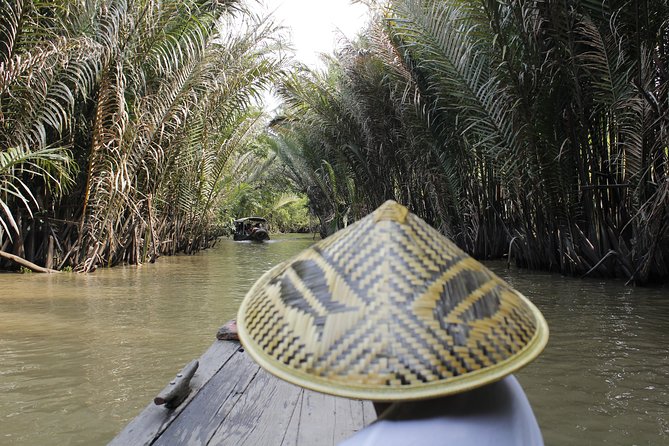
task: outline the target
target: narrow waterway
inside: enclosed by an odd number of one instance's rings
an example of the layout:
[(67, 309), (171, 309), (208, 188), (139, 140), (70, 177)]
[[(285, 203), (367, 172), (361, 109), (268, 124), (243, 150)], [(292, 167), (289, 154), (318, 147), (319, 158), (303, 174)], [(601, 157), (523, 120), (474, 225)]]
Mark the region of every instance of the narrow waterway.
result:
[[(40, 445), (49, 444), (92, 445), (105, 444), (154, 397), (182, 366), (199, 355), (213, 342), (216, 329), (234, 315), (243, 295), (263, 272), (313, 243), (310, 236), (290, 236), (260, 244), (222, 240), (215, 248), (191, 257), (161, 258), (156, 264), (96, 271), (92, 274), (27, 275), (0, 274), (0, 445)], [(506, 269), (502, 263), (490, 263), (490, 267), (535, 302), (544, 313), (552, 330), (548, 348), (534, 363), (518, 373), (538, 417), (547, 445), (668, 445), (669, 439), (669, 290), (630, 288), (621, 283), (571, 279), (554, 275)]]

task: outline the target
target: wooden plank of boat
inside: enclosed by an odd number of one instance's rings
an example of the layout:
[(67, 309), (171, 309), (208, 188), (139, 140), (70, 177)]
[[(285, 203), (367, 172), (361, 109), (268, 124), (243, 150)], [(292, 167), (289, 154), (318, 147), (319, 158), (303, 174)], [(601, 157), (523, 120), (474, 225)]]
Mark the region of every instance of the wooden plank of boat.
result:
[(199, 360), (200, 365), (191, 381), (191, 392), (181, 405), (171, 410), (164, 407), (151, 404), (120, 433), (111, 441), (110, 445), (201, 445), (205, 444), (240, 445), (334, 445), (373, 421), (376, 417), (371, 403), (333, 397), (306, 390), (277, 379), (263, 370), (244, 353), (237, 342), (216, 341)]
[(201, 389), (230, 359), (237, 351), (239, 347), (238, 343), (220, 341), (213, 344), (202, 356), (199, 360), (199, 366), (190, 383), (191, 391), (183, 403), (173, 410), (151, 403), (135, 418), (111, 441), (109, 445), (125, 446), (130, 444), (145, 445), (151, 444), (183, 411), (195, 397)]

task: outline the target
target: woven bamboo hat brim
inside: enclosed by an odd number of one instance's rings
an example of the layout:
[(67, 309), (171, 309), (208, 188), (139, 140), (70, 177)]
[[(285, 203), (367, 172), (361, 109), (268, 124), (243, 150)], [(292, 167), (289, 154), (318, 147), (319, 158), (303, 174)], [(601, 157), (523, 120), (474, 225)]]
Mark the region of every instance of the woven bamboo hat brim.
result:
[(306, 388), (338, 396), (379, 401), (397, 401), (430, 398), (458, 393), (499, 380), (533, 360), (545, 347), (548, 337), (548, 327), (540, 311), (526, 298), (422, 220), (397, 203), (388, 201), (367, 217), (321, 241), (267, 272), (255, 283), (242, 302), (237, 320), (240, 339), (249, 354), (265, 369), (282, 379)]

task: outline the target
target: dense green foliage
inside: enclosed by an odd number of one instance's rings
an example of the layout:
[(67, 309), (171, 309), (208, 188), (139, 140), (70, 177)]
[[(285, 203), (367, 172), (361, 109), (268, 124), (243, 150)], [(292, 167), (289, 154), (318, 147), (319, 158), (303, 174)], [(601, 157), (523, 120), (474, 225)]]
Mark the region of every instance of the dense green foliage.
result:
[(307, 194), (327, 233), (343, 226), (391, 198), (400, 201), (455, 240), (461, 247), (479, 258), (512, 257), (519, 265), (568, 273), (623, 277), (636, 284), (669, 278), (669, 90), (669, 5), (665, 2), (601, 2), (560, 0), (531, 2), (480, 0), (463, 1), (393, 0), (378, 6), (377, 16), (363, 36), (343, 48), (331, 59), (326, 73), (303, 69), (284, 82), (285, 116), (274, 124), (281, 156)]
[(191, 252), (207, 246), (221, 206), (222, 192), (232, 161), (265, 129), (266, 119), (255, 104), (265, 89), (275, 81), (283, 66), (276, 25), (246, 13), (236, 1), (204, 0), (127, 1), (123, 0), (0, 0), (0, 248), (49, 267), (70, 267), (87, 272), (99, 266), (149, 261), (164, 253)]
[(277, 160), (275, 141), (264, 135), (255, 140), (236, 161), (235, 167), (228, 179), (224, 192), (225, 204), (221, 217), (221, 222), (227, 223), (228, 228), (232, 228), (232, 220), (243, 217), (258, 216), (267, 218), (271, 232), (306, 232), (312, 230), (306, 196), (286, 172), (286, 167)]
[[(323, 236), (351, 223), (390, 198), (400, 201), (478, 258), (511, 257), (518, 265), (570, 274), (621, 277), (640, 284), (669, 278), (669, 2), (643, 2), (558, 0), (527, 2), (488, 0), (419, 0), (367, 1), (377, 13), (366, 31), (327, 60), (327, 70), (287, 69), (278, 27), (251, 14), (235, 1), (197, 0), (155, 2), (116, 0), (0, 0), (0, 251), (8, 251), (45, 266), (90, 271), (98, 266), (149, 261), (164, 253), (193, 252), (204, 247), (234, 218), (250, 215), (267, 216), (275, 231), (303, 230), (311, 225), (309, 214), (317, 216)], [(270, 123), (255, 101), (280, 78), (285, 113)]]
[(223, 213), (223, 218), (227, 221), (229, 230), (233, 229), (232, 220), (245, 216), (261, 216), (267, 219), (270, 231), (283, 233), (298, 232), (307, 232), (311, 230), (306, 196), (302, 195), (286, 193), (279, 189), (275, 189), (273, 185), (262, 182), (254, 184), (243, 182), (234, 186), (227, 198), (226, 207)]

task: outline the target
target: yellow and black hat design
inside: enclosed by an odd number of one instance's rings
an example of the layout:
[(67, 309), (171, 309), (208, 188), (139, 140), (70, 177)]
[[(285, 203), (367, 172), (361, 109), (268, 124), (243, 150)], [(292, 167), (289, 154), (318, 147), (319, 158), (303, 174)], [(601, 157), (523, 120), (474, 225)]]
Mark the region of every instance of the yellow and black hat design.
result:
[(237, 320), (240, 338), (248, 353), (266, 370), (289, 382), (314, 390), (339, 396), (380, 401), (397, 401), (437, 397), (458, 393), (496, 381), (529, 363), (543, 350), (548, 338), (548, 327), (539, 310), (526, 298), (422, 220), (394, 201), (388, 201), (367, 217), (323, 240), (267, 272), (254, 285), (242, 301)]

